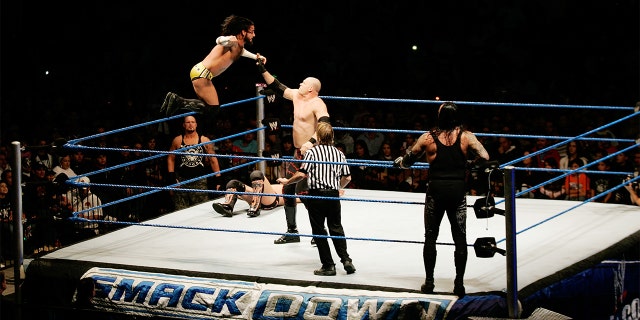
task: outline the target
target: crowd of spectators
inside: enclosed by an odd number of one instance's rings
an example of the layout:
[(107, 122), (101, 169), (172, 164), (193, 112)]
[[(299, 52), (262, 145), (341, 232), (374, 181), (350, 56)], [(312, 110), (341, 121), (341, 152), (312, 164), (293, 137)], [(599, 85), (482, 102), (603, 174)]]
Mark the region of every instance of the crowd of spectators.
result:
[[(166, 186), (166, 156), (143, 160), (169, 148), (170, 138), (180, 133), (179, 123), (171, 121), (105, 135), (101, 133), (161, 116), (143, 110), (131, 108), (132, 114), (120, 126), (109, 122), (102, 126), (99, 119), (88, 119), (84, 122), (97, 124), (88, 128), (75, 126), (62, 130), (58, 126), (47, 135), (18, 137), (22, 145), (20, 175), (23, 186), (23, 221), (27, 252), (39, 252), (82, 240), (116, 228), (113, 224), (67, 221), (74, 212), (84, 212), (80, 217), (114, 221), (143, 221), (173, 211), (173, 204), (166, 190), (150, 192), (148, 187)], [(623, 188), (607, 193), (612, 188), (618, 186), (630, 175), (637, 176), (640, 171), (640, 149), (634, 148), (609, 159), (602, 159), (631, 145), (619, 142), (615, 138), (635, 139), (638, 135), (638, 120), (597, 130), (587, 139), (578, 139), (562, 144), (563, 140), (597, 128), (622, 117), (624, 113), (586, 110), (578, 120), (568, 111), (537, 112), (510, 109), (502, 107), (467, 107), (465, 127), (477, 134), (492, 158), (502, 164), (509, 163), (519, 168), (516, 172), (517, 191), (529, 191), (520, 196), (541, 199), (585, 200), (597, 196), (595, 201), (622, 204), (635, 204), (630, 194), (638, 190)], [(435, 125), (436, 106), (405, 106), (398, 104), (368, 106), (360, 101), (354, 104), (339, 102), (328, 104), (336, 134), (335, 143), (352, 163), (352, 188), (412, 192), (425, 192), (429, 171), (419, 167), (407, 169), (392, 168), (392, 161), (407, 150), (422, 133)], [(222, 155), (257, 156), (256, 133), (231, 136), (258, 127), (253, 106), (238, 106), (221, 111), (214, 121), (199, 130), (213, 140), (221, 138), (215, 145), (216, 153)], [(3, 244), (11, 243), (12, 191), (15, 187), (9, 141), (2, 141), (0, 148), (0, 215), (2, 222)], [(480, 170), (469, 170), (469, 195), (504, 195), (503, 176)], [(278, 130), (266, 129), (264, 156), (288, 157), (294, 153), (290, 133), (285, 127)], [(221, 169), (238, 168), (225, 173), (223, 186), (230, 179), (247, 180), (249, 174), (257, 166), (240, 166), (249, 160), (242, 157), (219, 157)], [(291, 106), (282, 104), (267, 107), (267, 117), (279, 119), (282, 124), (291, 124)], [(102, 147), (108, 149), (52, 148), (53, 142), (62, 139), (69, 140), (93, 135), (97, 137), (81, 141), (80, 146)], [(282, 175), (280, 161), (267, 161), (266, 176), (273, 182)], [(586, 166), (590, 172), (573, 173), (553, 182), (545, 183), (565, 172)], [(3, 245), (2, 258), (13, 256), (10, 247)], [(533, 157), (526, 156), (550, 146), (554, 147)], [(68, 180), (89, 185), (69, 185)], [(119, 203), (112, 202), (125, 198), (130, 199)], [(211, 192), (211, 198), (222, 196)]]

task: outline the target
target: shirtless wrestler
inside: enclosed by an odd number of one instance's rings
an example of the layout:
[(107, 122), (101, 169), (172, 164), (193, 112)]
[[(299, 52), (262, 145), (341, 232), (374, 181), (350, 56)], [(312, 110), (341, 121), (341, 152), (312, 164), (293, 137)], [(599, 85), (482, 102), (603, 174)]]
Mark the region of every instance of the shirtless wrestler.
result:
[(226, 17), (222, 25), (221, 36), (216, 39), (216, 44), (207, 56), (190, 70), (190, 78), (195, 92), (199, 99), (189, 99), (183, 98), (172, 92), (167, 93), (160, 111), (170, 116), (183, 109), (200, 113), (210, 116), (215, 115), (219, 110), (219, 97), (212, 79), (222, 73), (241, 57), (246, 57), (266, 63), (266, 58), (252, 53), (245, 49), (246, 45), (251, 45), (255, 36), (255, 25), (250, 19), (234, 15)]

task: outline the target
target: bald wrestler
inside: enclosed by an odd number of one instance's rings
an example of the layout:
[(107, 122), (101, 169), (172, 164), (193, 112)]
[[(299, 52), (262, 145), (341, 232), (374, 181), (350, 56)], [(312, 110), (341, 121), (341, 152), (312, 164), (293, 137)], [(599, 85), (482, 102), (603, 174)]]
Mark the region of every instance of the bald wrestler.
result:
[[(294, 159), (302, 159), (302, 155), (308, 150), (317, 144), (316, 126), (318, 122), (325, 122), (330, 123), (329, 114), (326, 106), (324, 102), (319, 96), (319, 92), (321, 88), (321, 83), (317, 78), (311, 77), (305, 78), (299, 85), (298, 89), (292, 89), (283, 84), (267, 71), (261, 59), (257, 63), (259, 71), (267, 84), (267, 88), (276, 94), (293, 102), (293, 123), (292, 128), (293, 143), (296, 150)], [(297, 234), (298, 232), (296, 220), (296, 201), (295, 197), (285, 197), (285, 215), (288, 235), (284, 235), (274, 241), (275, 244), (284, 244), (288, 243), (299, 242), (300, 238)], [(306, 179), (298, 183), (293, 183), (286, 186), (283, 191), (285, 195), (304, 194), (306, 191)], [(288, 167), (286, 171), (286, 178), (289, 178), (298, 171), (300, 162), (288, 162)]]

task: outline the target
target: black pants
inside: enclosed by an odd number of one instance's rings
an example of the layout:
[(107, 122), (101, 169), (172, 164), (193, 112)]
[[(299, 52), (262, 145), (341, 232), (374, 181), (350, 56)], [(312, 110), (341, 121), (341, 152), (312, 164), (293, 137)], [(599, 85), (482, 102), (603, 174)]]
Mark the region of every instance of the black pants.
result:
[(467, 255), (466, 218), (467, 208), (465, 191), (466, 189), (464, 180), (430, 180), (426, 194), (424, 214), (425, 240), (423, 251), (423, 258), (425, 266), (426, 277), (432, 279), (435, 265), (436, 253), (437, 255), (436, 243), (439, 233), (441, 223), (445, 213), (449, 222), (455, 247), (455, 255), (456, 272), (462, 276), (466, 265)]
[[(322, 189), (309, 190), (309, 196), (332, 197), (336, 199), (321, 199), (309, 198), (305, 204), (308, 212), (313, 235), (327, 235), (325, 228), (325, 219), (330, 236), (344, 237), (345, 235), (341, 221), (341, 207), (338, 190)], [(320, 237), (314, 237), (322, 265), (327, 266), (335, 265), (331, 254), (331, 250), (328, 242), (328, 238)], [(347, 252), (347, 243), (345, 238), (331, 238), (335, 249), (342, 262), (351, 261)]]

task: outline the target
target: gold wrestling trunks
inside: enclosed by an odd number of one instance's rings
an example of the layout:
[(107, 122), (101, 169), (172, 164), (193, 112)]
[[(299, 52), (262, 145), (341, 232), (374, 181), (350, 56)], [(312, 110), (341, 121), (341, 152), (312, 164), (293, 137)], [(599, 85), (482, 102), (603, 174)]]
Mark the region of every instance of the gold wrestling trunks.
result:
[(192, 81), (199, 78), (205, 78), (209, 80), (212, 80), (214, 76), (213, 75), (204, 65), (200, 62), (193, 67), (190, 72), (191, 81)]

